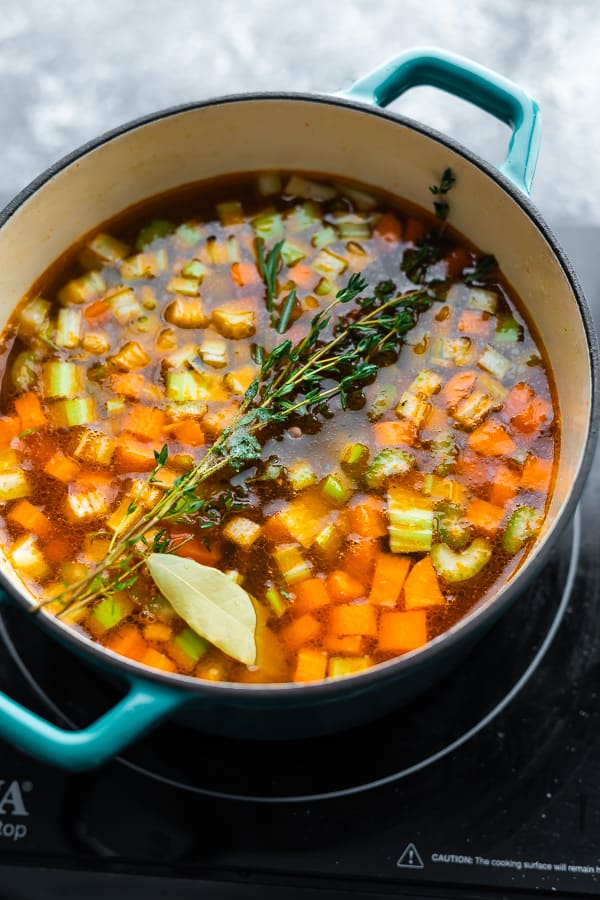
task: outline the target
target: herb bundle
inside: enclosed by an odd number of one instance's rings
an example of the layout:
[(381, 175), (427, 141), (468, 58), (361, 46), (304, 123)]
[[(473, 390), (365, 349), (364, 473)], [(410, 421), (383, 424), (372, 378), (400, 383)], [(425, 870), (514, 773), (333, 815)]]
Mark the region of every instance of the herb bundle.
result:
[[(219, 523), (222, 512), (237, 508), (244, 502), (233, 487), (211, 489), (211, 479), (225, 469), (240, 471), (259, 460), (262, 452), (261, 435), (267, 427), (281, 427), (292, 415), (325, 413), (332, 398), (339, 397), (342, 408), (346, 408), (349, 394), (375, 377), (381, 364), (397, 353), (406, 335), (415, 325), (420, 312), (430, 307), (434, 299), (423, 289), (415, 289), (398, 296), (392, 281), (379, 283), (370, 297), (360, 297), (368, 283), (358, 274), (354, 274), (329, 305), (314, 316), (307, 335), (296, 343), (286, 339), (267, 354), (259, 347), (254, 355), (260, 365), (259, 373), (246, 392), (236, 415), (199, 462), (185, 474), (180, 475), (151, 508), (143, 509), (141, 501), (144, 489), (160, 482), (160, 471), (168, 462), (168, 447), (155, 454), (156, 464), (113, 537), (105, 559), (92, 571), (52, 600), (64, 604), (60, 615), (75, 607), (83, 606), (133, 587), (143, 571), (148, 572), (148, 558), (153, 554), (173, 553), (182, 543), (170, 538), (168, 523), (193, 520), (199, 528), (210, 528)], [(265, 283), (272, 302), (278, 253), (271, 252), (266, 258)], [(334, 311), (353, 302), (353, 307), (343, 315), (333, 316)], [(36, 608), (51, 601), (45, 599)]]

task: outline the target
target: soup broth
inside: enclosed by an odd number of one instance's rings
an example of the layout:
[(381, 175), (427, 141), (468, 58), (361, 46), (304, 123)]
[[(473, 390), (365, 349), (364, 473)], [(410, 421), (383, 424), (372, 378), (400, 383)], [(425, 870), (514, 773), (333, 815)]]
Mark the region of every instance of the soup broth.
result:
[[(330, 178), (298, 173), (250, 173), (190, 186), (134, 207), (85, 237), (47, 271), (14, 313), (3, 334), (0, 435), (0, 538), (12, 565), (44, 608), (110, 649), (149, 666), (206, 679), (247, 682), (309, 681), (350, 674), (422, 647), (505, 583), (534, 542), (548, 501), (558, 450), (559, 426), (548, 364), (521, 302), (499, 272), (495, 260), (469, 244), (446, 222), (450, 172), (435, 190), (437, 217), (361, 185), (339, 184)], [(316, 405), (291, 389), (285, 414), (243, 431), (238, 420), (263, 379), (265, 359), (285, 341), (279, 367), (310, 334), (313, 321), (332, 304), (312, 355), (354, 323), (353, 343), (338, 368), (326, 369), (334, 350), (322, 354), (325, 367), (312, 385), (331, 395)], [(145, 563), (150, 553), (186, 560), (227, 573), (214, 588), (204, 568), (189, 568), (191, 584), (208, 577), (204, 603), (229, 604), (227, 584), (253, 605), (255, 657), (232, 653), (189, 611), (197, 592), (189, 588), (178, 605)], [(107, 574), (101, 567), (115, 545), (154, 513), (224, 435), (233, 434), (215, 472), (188, 492), (179, 513), (155, 518)], [(406, 329), (362, 352), (356, 322), (401, 296), (408, 304), (392, 306)], [(335, 305), (336, 295), (358, 285), (355, 298)]]

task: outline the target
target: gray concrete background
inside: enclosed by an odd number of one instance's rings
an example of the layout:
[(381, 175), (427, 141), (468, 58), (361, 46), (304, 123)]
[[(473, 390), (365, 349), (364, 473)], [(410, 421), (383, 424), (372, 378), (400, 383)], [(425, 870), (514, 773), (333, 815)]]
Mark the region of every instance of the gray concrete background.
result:
[[(56, 159), (88, 139), (127, 120), (170, 105), (230, 92), (277, 89), (326, 92), (339, 89), (404, 48), (431, 43), (465, 54), (514, 79), (539, 101), (543, 113), (544, 137), (533, 197), (551, 225), (600, 223), (600, 3), (596, 0), (428, 0), (380, 0), (376, 4), (354, 0), (307, 0), (296, 4), (265, 0), (55, 0), (0, 0), (0, 201), (5, 200)], [(501, 161), (509, 131), (484, 114), (426, 87), (407, 93), (393, 108), (454, 136), (490, 160)]]

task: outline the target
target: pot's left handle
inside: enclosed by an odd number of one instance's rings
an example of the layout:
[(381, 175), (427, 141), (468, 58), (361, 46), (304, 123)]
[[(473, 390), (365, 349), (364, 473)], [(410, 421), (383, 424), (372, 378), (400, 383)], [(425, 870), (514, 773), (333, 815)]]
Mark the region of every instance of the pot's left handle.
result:
[[(131, 678), (129, 691), (125, 697), (93, 723), (82, 729), (74, 731), (63, 729), (42, 718), (0, 691), (0, 736), (25, 752), (49, 764), (71, 771), (81, 771), (99, 766), (110, 759), (143, 734), (183, 705), (186, 698), (182, 692), (150, 681)], [(7, 596), (0, 591), (0, 602), (7, 602)]]
[(499, 170), (525, 193), (529, 195), (539, 152), (541, 128), (541, 121), (537, 104), (520, 87), (504, 77), (469, 59), (437, 48), (423, 47), (405, 52), (379, 67), (356, 82), (347, 90), (339, 92), (340, 96), (383, 107), (388, 105), (410, 88), (421, 85), (429, 85), (461, 98), (488, 112), (511, 127), (512, 133), (507, 154)]

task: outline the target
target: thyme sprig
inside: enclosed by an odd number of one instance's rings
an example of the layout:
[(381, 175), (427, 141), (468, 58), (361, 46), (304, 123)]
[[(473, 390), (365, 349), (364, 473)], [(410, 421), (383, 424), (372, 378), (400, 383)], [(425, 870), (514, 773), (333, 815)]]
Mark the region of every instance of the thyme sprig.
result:
[[(64, 606), (58, 615), (133, 587), (141, 573), (147, 557), (152, 552), (173, 552), (180, 544), (170, 538), (168, 523), (193, 520), (201, 529), (208, 529), (219, 523), (222, 513), (238, 507), (245, 500), (235, 487), (215, 488), (214, 477), (226, 469), (240, 471), (259, 460), (262, 452), (261, 435), (267, 427), (279, 427), (293, 415), (325, 412), (332, 398), (339, 397), (342, 407), (346, 408), (348, 393), (376, 377), (383, 353), (397, 352), (405, 336), (416, 323), (419, 314), (434, 302), (424, 289), (415, 289), (398, 296), (393, 282), (381, 282), (370, 297), (360, 297), (368, 284), (359, 274), (354, 274), (329, 305), (314, 316), (307, 334), (295, 344), (288, 338), (266, 355), (262, 350), (260, 371), (245, 393), (236, 416), (193, 468), (178, 477), (149, 510), (141, 507), (142, 490), (127, 510), (130, 515), (136, 513), (135, 521), (125, 522), (112, 540), (106, 555), (96, 568), (52, 600), (42, 600), (36, 608), (50, 602), (59, 602)], [(167, 446), (155, 454), (156, 464), (144, 486), (159, 483), (160, 470), (168, 461)], [(344, 315), (334, 317), (335, 310), (356, 300), (354, 307)]]
[(284, 240), (277, 242), (269, 252), (265, 254), (265, 242), (263, 238), (257, 237), (255, 243), (258, 266), (259, 271), (265, 285), (266, 298), (266, 306), (268, 311), (271, 315), (272, 324), (275, 325), (274, 314), (275, 299), (277, 295), (277, 274), (281, 258), (281, 252), (285, 242)]

